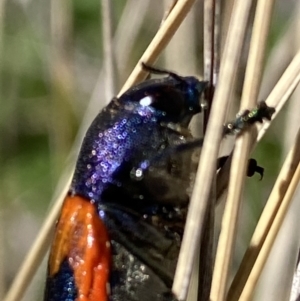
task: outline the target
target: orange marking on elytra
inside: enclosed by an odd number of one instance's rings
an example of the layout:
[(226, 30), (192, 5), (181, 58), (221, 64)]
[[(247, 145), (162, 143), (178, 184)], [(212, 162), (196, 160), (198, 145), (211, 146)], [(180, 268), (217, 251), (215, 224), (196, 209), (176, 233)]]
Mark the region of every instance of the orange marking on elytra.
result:
[(104, 301), (108, 300), (107, 284), (109, 281), (109, 275), (111, 260), (110, 240), (105, 226), (99, 217), (95, 206), (86, 199), (79, 196), (67, 196), (64, 202), (60, 218), (58, 222), (49, 260), (49, 271), (50, 277), (54, 275), (58, 272), (63, 260), (67, 259), (74, 272), (75, 281), (78, 292), (78, 296), (76, 301)]

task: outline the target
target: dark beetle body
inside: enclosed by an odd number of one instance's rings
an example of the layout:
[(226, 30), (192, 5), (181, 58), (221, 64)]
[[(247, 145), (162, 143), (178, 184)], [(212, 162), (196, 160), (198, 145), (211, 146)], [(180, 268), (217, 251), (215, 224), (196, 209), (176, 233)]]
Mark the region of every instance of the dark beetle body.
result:
[[(85, 136), (79, 156), (70, 190), (65, 200), (57, 227), (49, 259), (45, 301), (110, 301), (171, 300), (170, 294), (181, 242), (189, 199), (189, 189), (192, 183), (191, 176), (196, 168), (191, 159), (196, 146), (201, 146), (201, 141), (194, 141), (187, 128), (192, 117), (200, 111), (199, 99), (207, 84), (193, 77), (181, 77), (173, 73), (161, 71), (157, 73), (170, 74), (165, 78), (146, 81), (130, 89), (119, 98), (114, 98), (96, 117)], [(243, 112), (233, 123), (228, 123), (224, 129), (224, 134), (238, 133), (249, 124), (271, 118), (274, 110), (262, 102), (256, 110)]]
[[(96, 118), (86, 135), (78, 161), (72, 187), (72, 193), (82, 194), (96, 203), (101, 216), (107, 227), (112, 243), (113, 262), (111, 280), (112, 300), (155, 300), (159, 294), (170, 290), (177, 261), (185, 218), (186, 207), (188, 203), (188, 196), (184, 187), (179, 187), (183, 192), (180, 196), (171, 198), (164, 201), (164, 196), (169, 193), (170, 178), (173, 178), (170, 170), (167, 180), (160, 178), (148, 184), (149, 175), (140, 181), (133, 181), (130, 176), (132, 169), (145, 159), (150, 159), (158, 154), (163, 153), (167, 147), (186, 142), (186, 138), (168, 127), (170, 123), (179, 124), (186, 128), (192, 116), (200, 111), (199, 98), (205, 85), (193, 77), (185, 78), (186, 86), (172, 78), (157, 79), (145, 82), (129, 90), (118, 99), (114, 99)], [(175, 232), (168, 228), (168, 224), (180, 224), (180, 233)], [(150, 106), (141, 104), (141, 100), (153, 101)], [(181, 209), (175, 211), (174, 205), (182, 205)], [(165, 158), (164, 162), (169, 162), (169, 158)]]
[[(115, 98), (99, 113), (86, 134), (79, 156), (69, 195), (82, 197), (96, 207), (98, 216), (106, 227), (111, 246), (111, 264), (109, 280), (110, 291), (109, 300), (117, 301), (126, 300), (157, 300), (170, 291), (177, 262), (188, 202), (188, 189), (191, 181), (188, 173), (181, 171), (189, 169), (190, 158), (182, 153), (164, 157), (166, 149), (174, 148), (191, 140), (187, 127), (193, 115), (200, 112), (199, 98), (207, 84), (192, 77), (170, 77), (146, 81), (130, 89), (119, 98)], [(64, 253), (66, 258), (60, 258), (61, 251), (57, 251), (56, 237), (49, 262), (49, 270), (58, 257), (62, 267), (58, 272), (49, 273), (45, 296), (46, 301), (61, 301), (80, 300), (76, 280), (67, 277), (73, 269), (68, 264), (68, 253)], [(133, 174), (139, 165), (159, 156), (163, 158), (152, 164), (140, 180)], [(55, 289), (54, 287), (71, 287), (72, 294), (50, 296)], [(76, 230), (72, 236), (78, 236)], [(86, 300), (93, 300), (87, 296)]]
[[(103, 194), (120, 190), (124, 199), (124, 190), (126, 183), (130, 184), (133, 180), (129, 177), (132, 168), (137, 167), (139, 163), (164, 153), (167, 148), (186, 143), (188, 138), (172, 128), (173, 124), (186, 130), (193, 115), (200, 112), (199, 97), (206, 84), (193, 77), (182, 78), (183, 82), (179, 82), (172, 78), (165, 78), (146, 81), (132, 88), (122, 95), (119, 99), (115, 98), (110, 103), (96, 118), (88, 131), (84, 140), (77, 164), (72, 186), (75, 192), (79, 191), (85, 196), (96, 201), (103, 200)], [(145, 192), (142, 188), (141, 193), (145, 199)], [(142, 185), (133, 184), (138, 189)], [(133, 194), (131, 189), (129, 197)]]

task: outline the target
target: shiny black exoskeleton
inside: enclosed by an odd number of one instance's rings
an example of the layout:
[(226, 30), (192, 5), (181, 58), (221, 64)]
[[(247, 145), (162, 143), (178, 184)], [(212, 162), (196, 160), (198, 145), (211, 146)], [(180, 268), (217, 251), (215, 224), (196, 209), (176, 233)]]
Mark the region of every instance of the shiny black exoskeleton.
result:
[[(194, 77), (182, 77), (170, 72), (144, 67), (155, 73), (168, 74), (165, 78), (148, 80), (130, 89), (119, 98), (115, 98), (98, 115), (88, 130), (79, 155), (70, 193), (84, 196), (97, 206), (99, 216), (104, 222), (108, 230), (111, 241), (113, 256), (110, 283), (112, 301), (130, 300), (163, 300), (171, 288), (180, 247), (189, 198), (188, 190), (192, 182), (190, 175), (196, 166), (190, 160), (196, 146), (201, 146), (201, 140), (195, 141), (190, 134), (187, 127), (192, 117), (201, 111), (199, 99), (207, 84)], [(261, 115), (259, 110), (253, 115), (242, 115), (250, 117), (250, 121), (259, 121), (270, 116)], [(241, 118), (229, 125), (238, 128), (248, 124), (246, 120)]]
[(110, 281), (111, 291), (111, 300), (156, 300), (163, 297), (171, 288), (181, 240), (189, 197), (187, 190), (191, 182), (188, 174), (182, 170), (188, 170), (191, 159), (183, 153), (175, 154), (158, 161), (150, 167), (145, 178), (137, 180), (132, 172), (141, 163), (161, 155), (163, 157), (167, 149), (188, 143), (193, 139), (186, 128), (193, 116), (201, 111), (200, 97), (206, 86), (206, 82), (199, 81), (196, 77), (181, 77), (175, 74), (150, 68), (152, 72), (168, 73), (168, 77), (148, 80), (130, 89), (119, 98), (114, 98), (98, 115), (88, 130), (81, 149), (71, 187), (71, 193), (84, 196), (94, 202), (98, 209), (99, 215), (106, 225), (110, 236), (113, 254), (113, 262)]
[[(187, 127), (194, 114), (201, 112), (200, 97), (206, 86), (206, 82), (202, 82), (194, 77), (181, 77), (169, 72), (169, 77), (158, 79), (148, 80), (130, 89), (119, 98), (114, 98), (110, 103), (96, 118), (90, 127), (84, 140), (78, 160), (72, 186), (74, 191), (96, 202), (102, 202), (106, 199), (132, 197), (145, 200), (150, 192), (146, 192), (142, 184), (136, 185), (131, 176), (131, 172), (139, 163), (153, 158), (165, 153), (167, 149), (181, 144), (185, 144), (192, 139)], [(169, 170), (175, 169), (175, 166), (169, 166)], [(159, 194), (165, 194), (162, 187)], [(130, 189), (126, 195), (129, 185)], [(158, 162), (165, 165), (165, 162)]]

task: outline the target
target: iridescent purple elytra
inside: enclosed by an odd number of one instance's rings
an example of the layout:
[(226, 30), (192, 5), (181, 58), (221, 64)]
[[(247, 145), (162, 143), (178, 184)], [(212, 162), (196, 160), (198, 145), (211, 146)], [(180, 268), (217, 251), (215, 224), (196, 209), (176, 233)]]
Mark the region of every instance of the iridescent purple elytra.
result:
[[(165, 150), (185, 143), (192, 137), (180, 132), (188, 132), (187, 127), (192, 117), (201, 111), (200, 97), (207, 84), (194, 77), (180, 77), (170, 72), (170, 76), (146, 81), (130, 89), (119, 98), (114, 98), (98, 115), (91, 125), (83, 141), (70, 191), (70, 195), (79, 195), (88, 199), (97, 206), (99, 215), (107, 227), (112, 247), (112, 265), (110, 282), (111, 300), (154, 300), (170, 291), (177, 261), (188, 202), (188, 194), (186, 189), (190, 182), (188, 175), (179, 175), (184, 164), (176, 158), (163, 157)], [(156, 164), (156, 170), (140, 181), (134, 180), (130, 172), (142, 162), (155, 158), (162, 154), (163, 161)]]
[(168, 126), (173, 123), (186, 129), (193, 115), (200, 112), (200, 96), (207, 84), (193, 77), (180, 77), (180, 81), (171, 77), (161, 79), (148, 80), (130, 89), (119, 98), (114, 98), (107, 107), (102, 110), (93, 122), (88, 131), (83, 142), (71, 188), (72, 193), (80, 194), (96, 202), (101, 202), (105, 197), (106, 190), (121, 189), (130, 174), (130, 169), (135, 167), (142, 161), (153, 157), (164, 152), (166, 147), (170, 145), (170, 137), (174, 136), (174, 131)]
[[(191, 159), (196, 147), (200, 148), (202, 140), (194, 140), (187, 128), (192, 117), (201, 111), (200, 97), (208, 84), (193, 77), (181, 77), (173, 73), (145, 66), (147, 70), (154, 73), (167, 74), (168, 77), (146, 81), (130, 89), (119, 98), (115, 98), (100, 112), (91, 125), (83, 141), (69, 193), (66, 197), (58, 223), (48, 262), (48, 273), (44, 301), (141, 301), (170, 301), (174, 299), (170, 293), (182, 238), (189, 199), (189, 191), (195, 166)], [(242, 112), (236, 120), (225, 125), (223, 135), (239, 133), (253, 123), (271, 119), (274, 109), (261, 102), (255, 110)], [(253, 172), (261, 170), (255, 164)]]

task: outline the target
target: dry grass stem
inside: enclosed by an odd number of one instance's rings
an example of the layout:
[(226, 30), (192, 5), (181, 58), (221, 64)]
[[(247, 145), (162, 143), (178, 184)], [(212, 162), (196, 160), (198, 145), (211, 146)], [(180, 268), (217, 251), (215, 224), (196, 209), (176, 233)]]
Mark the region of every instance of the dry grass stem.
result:
[(60, 212), (63, 201), (68, 191), (71, 180), (69, 176), (69, 180), (65, 188), (58, 197), (40, 230), (38, 235), (29, 252), (23, 262), (20, 268), (3, 301), (19, 301), (25, 293), (32, 279), (40, 265), (48, 249), (50, 243), (52, 239), (52, 234), (54, 230), (54, 225), (56, 222)]
[[(276, 118), (283, 106), (290, 97), (297, 86), (300, 80), (300, 50), (296, 55), (283, 74), (267, 98), (266, 103), (270, 106), (274, 107), (276, 111), (272, 116), (272, 120)], [(228, 177), (231, 164), (231, 160), (229, 158), (226, 162), (217, 176), (217, 199), (219, 199), (227, 188), (228, 186)], [(264, 125), (258, 124), (255, 125), (257, 129), (258, 133), (256, 140), (252, 142), (252, 147), (251, 151), (253, 151), (256, 145), (262, 138), (266, 132), (270, 125), (270, 121), (264, 121)], [(255, 137), (252, 138), (255, 139)]]
[(204, 61), (204, 80), (209, 82), (212, 83), (212, 77), (214, 62), (214, 55), (213, 57), (214, 51), (214, 18), (215, 14), (214, 7), (214, 0), (207, 0), (205, 1), (204, 2), (204, 32), (203, 39), (204, 47), (203, 45)]
[[(113, 43), (116, 55), (115, 56), (118, 73), (121, 78), (124, 71), (124, 69), (128, 61), (135, 43), (134, 43), (142, 26), (142, 22), (145, 17), (150, 0), (146, 0), (137, 2), (134, 0), (128, 0), (123, 11), (122, 16), (116, 30)], [(102, 95), (104, 79), (104, 65), (99, 73), (96, 83), (91, 95), (88, 106), (82, 120), (73, 148), (78, 149), (85, 134), (92, 120), (105, 104), (105, 101), (99, 104), (99, 95)], [(134, 13), (138, 9), (139, 14)]]
[(171, 12), (176, 5), (178, 1), (179, 0), (173, 0), (171, 4), (168, 3), (171, 1), (167, 0), (169, 1), (165, 1), (164, 4), (164, 5), (166, 8), (165, 12), (163, 16), (161, 24), (163, 24), (168, 17)]
[(209, 0), (204, 2), (204, 80), (211, 82), (213, 86), (216, 86), (218, 76), (219, 72), (220, 58), (220, 41), (221, 15), (220, 17), (221, 4), (220, 0)]
[(210, 194), (211, 184), (213, 178), (215, 174), (217, 157), (222, 134), (222, 127), (224, 122), (233, 82), (237, 68), (237, 63), (240, 56), (243, 39), (248, 17), (251, 1), (238, 1), (234, 11), (226, 45), (223, 57), (223, 66), (221, 64), (219, 85), (217, 87), (211, 110), (211, 116), (209, 121), (202, 151), (194, 188), (189, 209), (180, 253), (172, 290), (179, 299), (185, 299), (186, 295), (186, 291), (190, 280), (191, 270), (195, 256), (195, 250), (202, 234), (202, 227)]
[(103, 62), (105, 73), (105, 95), (106, 103), (108, 103), (116, 93), (116, 81), (117, 77), (115, 65), (115, 54), (113, 45), (112, 34), (112, 9), (110, 0), (101, 0), (102, 14), (103, 43), (104, 53)]
[(260, 93), (258, 99), (260, 100), (265, 99), (278, 81), (278, 80), (282, 75), (284, 71), (292, 60), (299, 47), (295, 49), (291, 49), (291, 44), (294, 40), (295, 34), (296, 15), (295, 17), (294, 15), (293, 20), (285, 31), (280, 38), (277, 44), (270, 51), (267, 58), (266, 63), (264, 74), (261, 85)]
[[(71, 1), (62, 2), (54, 0), (51, 3), (51, 38), (52, 61), (51, 69), (52, 75), (53, 101), (53, 105), (55, 112), (54, 123), (65, 122), (68, 117), (71, 117), (69, 107), (67, 103), (71, 101), (73, 88), (72, 81), (72, 75), (70, 47), (70, 38), (72, 30), (71, 13)], [(5, 301), (20, 300), (23, 294), (24, 294), (36, 271), (40, 265), (50, 243), (52, 230), (60, 210), (62, 200), (62, 196), (60, 199), (61, 202), (55, 205), (52, 213), (46, 221), (36, 240), (24, 261), (5, 297)], [(54, 152), (61, 154), (68, 148), (68, 144), (71, 134), (67, 128), (66, 130), (63, 123), (61, 123), (58, 131), (51, 132), (52, 144)], [(55, 170), (55, 165), (60, 163), (54, 159), (54, 165), (53, 169)], [(59, 113), (65, 116), (57, 116)]]
[[(224, 121), (231, 99), (253, 0), (234, 1), (229, 29), (223, 53), (221, 68), (219, 70), (220, 50), (220, 0), (206, 0), (205, 4), (204, 23), (204, 78), (215, 85), (218, 82), (212, 104), (210, 117), (207, 127), (194, 188), (192, 195), (172, 290), (179, 300), (186, 299), (198, 245), (205, 235), (205, 220), (210, 213), (214, 214), (212, 192)], [(298, 183), (300, 175), (300, 130), (296, 142), (287, 157), (254, 233), (248, 249), (227, 296), (228, 301), (246, 301), (250, 299), (260, 274)], [(105, 101), (108, 102), (116, 93), (117, 69), (119, 77), (123, 75), (147, 12), (149, 0), (138, 1), (128, 0), (114, 38), (112, 39), (111, 5), (109, 0), (102, 0), (102, 10), (104, 53), (103, 66), (78, 135), (74, 145), (78, 146), (93, 116), (99, 111), (99, 97), (106, 89)], [(259, 132), (256, 142), (252, 142), (257, 133), (248, 131), (237, 139), (230, 174), (230, 183), (227, 202), (223, 220), (211, 290), (209, 280), (199, 290), (207, 291), (210, 296), (200, 295), (200, 300), (224, 301), (226, 297), (226, 289), (235, 236), (236, 224), (244, 182), (243, 176), (246, 172), (249, 153), (256, 144), (263, 136), (271, 123), (267, 122), (256, 127)], [(72, 35), (71, 20), (72, 15), (68, 9), (72, 2), (68, 0), (62, 4), (57, 0), (53, 0), (51, 16), (52, 34), (52, 76), (54, 95), (66, 96), (64, 100), (72, 100), (74, 70), (68, 52), (70, 39)], [(241, 104), (241, 109), (255, 107), (261, 82), (266, 43), (274, 0), (258, 0), (257, 8)], [(70, 177), (62, 192), (57, 198), (34, 243), (3, 301), (19, 301), (22, 297), (39, 267), (51, 241), (53, 230), (71, 181)], [(147, 74), (142, 68), (141, 62), (151, 65), (155, 62), (187, 15), (196, 0), (174, 0), (159, 29), (118, 95), (119, 96), (136, 83), (145, 79)], [(294, 58), (266, 100), (267, 104), (276, 108), (275, 118), (300, 81), (300, 50)], [(63, 131), (56, 133), (59, 139), (52, 133), (56, 153), (67, 135)], [(0, 64), (1, 62), (1, 49), (4, 0), (0, 1)], [(212, 266), (209, 256), (205, 255), (200, 260), (200, 264)], [(169, 55), (167, 60), (172, 61), (177, 58)], [(213, 231), (212, 223), (207, 223), (209, 230)], [(184, 66), (190, 69), (191, 60)], [(0, 281), (3, 276), (0, 270)], [(180, 37), (181, 42), (187, 41)], [(227, 160), (226, 167), (231, 163)], [(68, 115), (68, 108), (64, 113)]]
[(74, 100), (74, 94), (73, 43), (73, 24), (72, 15), (73, 9), (71, 0), (64, 1), (56, 0), (50, 0), (51, 11), (50, 9), (51, 41), (50, 47), (51, 53), (49, 66), (51, 77), (51, 125), (48, 127), (49, 133), (52, 173), (55, 178), (60, 172), (61, 166), (69, 152), (70, 147), (73, 142), (73, 134), (71, 125), (75, 123), (72, 107)]
[(221, 48), (221, 0), (215, 0), (215, 13), (214, 17), (215, 21), (214, 26), (214, 59), (213, 74), (213, 78), (212, 82), (214, 87), (217, 85), (219, 73), (220, 66)]
[(291, 292), (290, 299), (289, 301), (295, 301), (299, 300), (300, 294), (299, 288), (300, 284), (300, 262), (298, 262), (297, 265), (294, 275), (293, 279), (293, 283)]
[[(68, 182), (63, 190), (63, 192), (56, 200), (52, 210), (47, 217), (43, 227), (39, 233), (37, 238), (33, 246), (29, 252), (18, 273), (5, 298), (5, 301), (17, 301), (23, 295), (33, 276), (40, 264), (46, 252), (51, 240), (49, 238), (60, 211), (63, 200), (69, 188), (70, 182), (69, 180)], [(165, 34), (170, 35), (170, 31), (175, 31), (183, 20), (194, 1), (179, 1), (177, 9), (172, 19), (175, 24), (171, 23), (169, 32), (167, 29)], [(141, 59), (140, 61), (145, 61)]]
[(172, 37), (186, 16), (193, 4), (194, 4), (195, 0), (178, 0), (178, 1), (163, 24), (162, 25), (144, 53), (119, 93), (118, 96), (122, 94), (132, 86), (136, 83), (144, 79), (145, 79), (147, 73), (142, 69), (141, 63), (143, 62), (150, 65), (154, 63), (160, 54)]
[(240, 110), (243, 110), (251, 108), (252, 106), (256, 104), (262, 76), (265, 52), (271, 19), (274, 2), (274, 0), (259, 0), (257, 6), (253, 27), (248, 59), (242, 95), (241, 104)]
[[(197, 41), (195, 38), (197, 35), (197, 30), (199, 30), (197, 8), (193, 7), (167, 46), (163, 53), (163, 57), (164, 67), (169, 70), (173, 70), (176, 72), (180, 70), (181, 75), (195, 74), (201, 70), (201, 66), (198, 66), (197, 57), (199, 50), (197, 50)], [(198, 291), (199, 275), (199, 261), (195, 260), (194, 264), (191, 283), (189, 289), (187, 300), (197, 300)], [(197, 121), (190, 125), (191, 132), (197, 135), (202, 136), (201, 128), (199, 126), (200, 122), (197, 117)], [(164, 9), (170, 12), (170, 0), (164, 0)], [(200, 120), (203, 116), (197, 116)], [(180, 53), (180, 59), (177, 58)], [(209, 254), (211, 255), (211, 250)]]
[(255, 230), (247, 250), (242, 261), (238, 271), (230, 287), (227, 299), (231, 301), (238, 300), (240, 294), (253, 267), (255, 261), (260, 251), (271, 226), (280, 207), (285, 194), (286, 194), (288, 187), (294, 175), (300, 159), (300, 133), (299, 131), (295, 143), (289, 153), (284, 163), (270, 195), (269, 199), (266, 205)]
[(300, 164), (298, 160), (296, 169), (288, 188), (271, 226), (266, 237), (263, 245), (258, 255), (254, 265), (250, 273), (246, 283), (243, 289), (239, 299), (241, 301), (247, 301), (251, 298), (254, 291), (255, 286), (261, 273), (267, 259), (278, 232), (281, 226), (285, 216), (293, 197), (295, 191), (299, 183), (300, 177)]
[[(299, 217), (300, 201), (299, 203), (300, 196), (300, 192), (299, 187), (294, 197), (295, 201), (293, 202), (291, 207), (287, 215), (286, 219), (294, 221), (294, 228), (292, 229), (293, 237), (298, 243), (297, 247), (297, 251), (292, 253), (292, 257), (294, 254), (294, 265), (291, 265), (289, 270), (286, 272), (293, 276), (291, 283), (291, 288), (290, 292), (289, 301), (296, 301), (300, 299), (300, 264), (299, 260), (300, 244), (300, 228)], [(290, 143), (291, 137), (295, 130), (294, 128), (299, 125), (300, 97), (300, 88), (295, 90), (291, 104), (289, 104), (287, 112), (288, 120), (288, 125), (285, 131), (285, 145)], [(297, 8), (295, 16), (294, 36), (299, 36), (300, 32), (300, 3), (298, 3), (296, 7)], [(300, 41), (298, 39), (295, 44), (296, 51), (298, 50), (300, 45)], [(290, 231), (286, 231), (286, 238), (291, 240)], [(273, 253), (274, 247), (278, 249), (278, 244), (276, 240), (276, 243), (272, 250)], [(280, 242), (280, 250), (282, 249), (282, 245)], [(284, 255), (285, 258), (286, 251)]]
[[(198, 299), (194, 298), (193, 300), (209, 300), (214, 260), (214, 247), (213, 249), (214, 242), (215, 206), (215, 176), (212, 180), (211, 186), (210, 201), (207, 206), (203, 224), (201, 239), (199, 243), (199, 251), (197, 251), (198, 275)], [(210, 83), (210, 88), (206, 95), (207, 107), (210, 108), (213, 96), (213, 71), (215, 68), (215, 64), (214, 55), (216, 51), (214, 42), (216, 39), (214, 30), (216, 26), (215, 13), (216, 0), (206, 0), (204, 3), (204, 31), (203, 35), (204, 41), (203, 52), (204, 60), (204, 79)], [(210, 109), (204, 111), (203, 122), (203, 136), (205, 135), (207, 122), (209, 117)], [(192, 282), (194, 277), (192, 273)], [(200, 262), (204, 257), (205, 259)]]
[(133, 0), (128, 0), (124, 9), (120, 20), (116, 29), (113, 43), (114, 47), (116, 63), (116, 67), (118, 71), (119, 78), (123, 78), (129, 59), (132, 54), (135, 44), (137, 38), (143, 24), (146, 15), (148, 11), (150, 0), (139, 1)]
[[(43, 258), (51, 241), (49, 238), (54, 230), (54, 226), (59, 214), (63, 200), (69, 188), (71, 180), (71, 175), (69, 175), (69, 180), (65, 181), (66, 183), (62, 189), (62, 193), (53, 201), (53, 206), (46, 218), (44, 223), (42, 226), (32, 247), (29, 251), (16, 276), (5, 298), (5, 301), (17, 301), (21, 295), (25, 293), (26, 289)], [(86, 131), (87, 128), (90, 123), (90, 114), (88, 111), (81, 125), (78, 136), (74, 144), (73, 148), (78, 149), (81, 143), (82, 137)], [(91, 98), (90, 103), (96, 103), (97, 108), (99, 109), (99, 100), (98, 95), (100, 95), (99, 89), (103, 84), (103, 73), (101, 70), (97, 84)], [(129, 29), (122, 21), (119, 27)], [(129, 8), (124, 10), (130, 15), (132, 12)], [(121, 47), (116, 49), (121, 53), (122, 49)], [(123, 20), (129, 20), (128, 15)], [(94, 109), (90, 111), (96, 111)]]
[[(197, 56), (197, 47), (195, 37), (197, 35), (196, 30), (197, 22), (196, 9), (193, 7), (170, 41), (164, 51), (162, 55), (165, 68), (169, 70), (173, 70), (176, 72), (180, 70), (180, 75), (195, 74), (199, 71), (196, 58)], [(164, 0), (164, 10), (168, 9), (170, 5), (170, 0)], [(180, 60), (177, 58), (180, 53)]]
[[(276, 111), (272, 118), (273, 120), (278, 114), (297, 86), (300, 80), (300, 52), (299, 50), (293, 59), (268, 97), (267, 96), (266, 102), (268, 105), (274, 107)], [(270, 125), (270, 122), (266, 122), (262, 125), (257, 125), (259, 130), (259, 134), (257, 138), (257, 142), (261, 140)]]
[[(216, 268), (215, 272), (219, 280), (214, 287), (215, 293), (213, 300), (225, 300), (226, 290), (228, 282), (229, 271), (234, 249), (238, 216), (244, 186), (244, 182), (247, 168), (251, 142), (251, 131), (237, 138), (234, 151), (230, 173), (230, 179), (227, 199), (222, 224), (222, 229), (219, 240), (216, 258)], [(260, 80), (262, 76), (264, 52), (270, 23), (273, 1), (263, 1), (258, 1), (255, 17), (245, 78), (240, 110), (253, 107), (255, 106), (259, 88)]]

